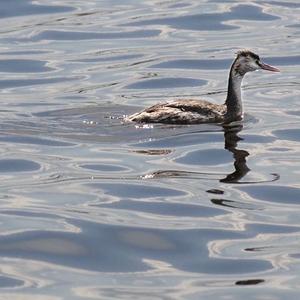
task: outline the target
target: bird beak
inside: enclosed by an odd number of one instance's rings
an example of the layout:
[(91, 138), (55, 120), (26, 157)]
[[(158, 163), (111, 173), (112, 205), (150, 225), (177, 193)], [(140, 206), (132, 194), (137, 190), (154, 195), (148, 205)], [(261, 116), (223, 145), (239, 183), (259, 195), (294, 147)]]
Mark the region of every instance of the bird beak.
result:
[(259, 66), (261, 67), (259, 68), (266, 70), (274, 72), (279, 72), (281, 71), (277, 68), (267, 64), (260, 62)]

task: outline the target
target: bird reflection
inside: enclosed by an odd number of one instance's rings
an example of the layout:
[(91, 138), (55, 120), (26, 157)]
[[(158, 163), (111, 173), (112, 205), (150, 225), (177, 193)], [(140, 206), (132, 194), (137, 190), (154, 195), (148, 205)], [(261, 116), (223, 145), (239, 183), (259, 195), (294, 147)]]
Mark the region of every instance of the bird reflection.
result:
[[(246, 163), (246, 158), (250, 153), (244, 150), (237, 149), (238, 142), (243, 139), (238, 136), (238, 133), (243, 129), (243, 125), (240, 124), (236, 125), (224, 125), (224, 148), (232, 153), (233, 153), (235, 172), (228, 174), (225, 178), (219, 179), (220, 182), (229, 183), (238, 183), (250, 170)], [(216, 174), (211, 174), (204, 172), (187, 171), (177, 170), (159, 170), (152, 173), (148, 174), (142, 176), (143, 179), (158, 178), (167, 177), (169, 178), (174, 177), (187, 178), (185, 177), (201, 179), (199, 178), (208, 179), (212, 175), (218, 175)], [(214, 193), (219, 193), (219, 190), (209, 190), (209, 192)]]
[[(227, 150), (233, 154), (233, 164), (235, 169), (232, 173), (225, 175), (222, 173), (213, 173), (194, 171), (189, 171), (172, 169), (160, 170), (140, 176), (140, 178), (144, 179), (161, 178), (186, 178), (193, 179), (216, 180), (223, 183), (231, 183), (240, 184), (238, 183), (249, 184), (267, 182), (272, 182), (277, 180), (281, 177), (276, 173), (271, 174), (272, 178), (261, 179), (260, 181), (256, 180), (252, 181), (241, 181), (248, 173), (250, 169), (247, 165), (247, 157), (249, 156), (249, 152), (245, 150), (237, 149), (239, 141), (244, 140), (238, 135), (243, 128), (243, 124), (231, 124), (229, 125), (223, 125), (224, 135), (224, 149)], [(171, 153), (172, 151), (159, 152), (155, 152), (151, 151), (144, 151), (142, 154), (153, 155), (154, 153), (159, 155)], [(206, 191), (214, 194), (220, 194), (224, 193), (224, 191), (217, 189), (210, 189)]]
[(243, 139), (238, 136), (238, 134), (243, 128), (242, 124), (236, 125), (223, 125), (224, 131), (224, 137), (225, 143), (224, 148), (233, 153), (234, 161), (234, 165), (235, 171), (229, 174), (224, 178), (219, 180), (220, 182), (231, 183), (236, 183), (240, 181), (250, 170), (246, 163), (246, 158), (250, 153), (244, 150), (237, 149), (238, 142)]

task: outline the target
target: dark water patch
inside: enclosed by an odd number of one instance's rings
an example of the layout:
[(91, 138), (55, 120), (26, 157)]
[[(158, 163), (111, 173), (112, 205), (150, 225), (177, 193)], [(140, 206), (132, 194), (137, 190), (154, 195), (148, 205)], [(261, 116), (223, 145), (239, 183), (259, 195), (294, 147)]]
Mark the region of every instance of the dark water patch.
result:
[(188, 152), (186, 155), (175, 160), (178, 163), (190, 165), (199, 165), (214, 166), (216, 165), (228, 163), (232, 161), (232, 153), (228, 152), (227, 150), (219, 149), (208, 149), (206, 150), (199, 150), (191, 152)]
[(207, 247), (208, 242), (216, 240), (240, 239), (244, 236), (241, 232), (207, 229), (175, 230), (150, 229), (135, 227), (106, 225), (77, 220), (68, 220), (69, 223), (81, 229), (77, 233), (45, 230), (35, 231), (27, 231), (0, 236), (0, 257), (9, 257), (21, 259), (47, 262), (79, 269), (103, 272), (135, 272), (153, 269), (145, 260), (152, 260), (164, 262), (176, 269), (195, 273), (220, 274), (247, 274), (253, 272), (265, 271), (273, 268), (271, 264), (264, 259), (235, 259), (215, 258), (210, 256)]
[(252, 232), (257, 232), (269, 234), (277, 234), (292, 233), (296, 233), (300, 232), (300, 226), (277, 225), (258, 223), (254, 223), (252, 224), (248, 224), (246, 225), (247, 229), (247, 231)]
[(210, 189), (206, 191), (208, 193), (220, 195), (225, 193), (224, 192), (223, 190), (215, 189)]
[(299, 204), (300, 206), (300, 189), (298, 188), (285, 186), (261, 185), (259, 186), (248, 186), (240, 187), (239, 189), (244, 192), (245, 192), (251, 197), (260, 200), (278, 203), (289, 204)]
[(241, 134), (242, 139), (247, 143), (257, 143), (261, 144), (266, 143), (271, 143), (276, 140), (273, 136), (262, 135), (258, 134), (247, 134), (245, 135)]
[(123, 199), (130, 198), (144, 199), (151, 198), (160, 198), (185, 196), (187, 194), (182, 191), (177, 189), (165, 188), (157, 186), (152, 186), (148, 183), (149, 184), (141, 184), (137, 185), (128, 183), (128, 184), (100, 184), (94, 183), (96, 184), (89, 184), (92, 188), (102, 189), (106, 194), (119, 197)]
[(262, 283), (266, 281), (263, 279), (248, 279), (246, 280), (240, 280), (235, 282), (236, 285), (240, 285), (244, 286), (261, 284)]
[(287, 111), (286, 113), (290, 115), (296, 116), (300, 116), (300, 111), (299, 110), (296, 110), (292, 111)]
[(2, 3), (0, 13), (0, 18), (5, 18), (23, 16), (33, 15), (46, 14), (61, 13), (73, 11), (76, 8), (70, 7), (72, 6), (48, 5), (40, 5), (36, 2), (28, 0), (8, 0), (10, 1), (5, 1), (5, 5), (2, 0)]
[[(76, 31), (67, 31), (49, 30), (45, 30), (38, 34), (29, 38), (27, 40), (34, 41), (41, 41), (43, 40), (58, 41), (62, 40), (63, 41), (90, 40), (99, 39), (112, 39), (145, 38), (154, 37), (159, 35), (161, 31), (159, 30), (142, 30), (119, 32), (92, 32), (84, 31), (80, 32)], [(27, 39), (23, 39), (25, 42)]]
[(278, 1), (273, 1), (273, 0), (271, 1), (263, 1), (260, 3), (265, 4), (269, 4), (273, 6), (279, 6), (291, 8), (300, 8), (300, 4), (295, 2)]
[(263, 9), (259, 6), (244, 4), (239, 4), (239, 5), (232, 7), (230, 12), (226, 13), (227, 18), (230, 20), (243, 20), (264, 21), (269, 21), (276, 20), (280, 19), (280, 17), (275, 15), (269, 14), (263, 11)]
[(6, 79), (0, 80), (0, 88), (4, 89), (7, 88), (13, 88), (29, 86), (41, 85), (48, 84), (52, 84), (70, 81), (78, 80), (80, 78), (78, 77), (72, 77), (74, 78), (68, 77), (58, 77), (54, 78), (44, 78), (24, 79)]
[(233, 25), (228, 25), (223, 23), (224, 21), (235, 20), (262, 21), (270, 21), (274, 20), (279, 19), (279, 17), (263, 12), (261, 8), (257, 6), (253, 5), (240, 4), (231, 8), (230, 12), (216, 13), (211, 13), (192, 15), (181, 16), (177, 17), (163, 18), (152, 19), (148, 20), (136, 21), (129, 23), (123, 25), (130, 26), (160, 25), (167, 25), (171, 27), (176, 29), (195, 30), (204, 30), (208, 31), (215, 30), (232, 30), (240, 27)]
[(175, 216), (182, 217), (210, 217), (220, 215), (224, 215), (224, 210), (208, 207), (203, 206), (184, 203), (166, 202), (148, 202), (142, 201), (124, 200), (115, 202), (102, 204), (98, 205), (100, 207), (105, 207), (109, 208), (126, 210), (131, 211), (136, 211), (149, 213), (161, 215)]
[(4, 60), (0, 60), (0, 72), (19, 73), (33, 73), (48, 72), (53, 70), (55, 69), (45, 66), (46, 62), (44, 61), (33, 60), (25, 59), (6, 59)]
[(85, 165), (80, 165), (80, 167), (86, 169), (94, 171), (109, 172), (121, 172), (128, 171), (128, 169), (120, 166), (115, 165), (103, 164), (83, 164)]
[(294, 24), (285, 26), (288, 28), (298, 28), (296, 29), (300, 28), (300, 23), (298, 24)]
[(174, 88), (189, 87), (193, 87), (203, 85), (207, 82), (206, 80), (187, 78), (183, 78), (177, 77), (175, 78), (163, 78), (157, 79), (143, 80), (126, 86), (127, 89), (159, 89)]
[(20, 172), (26, 172), (39, 170), (41, 167), (41, 165), (36, 162), (28, 160), (22, 159), (0, 159), (0, 171), (1, 173)]
[(20, 287), (25, 285), (25, 282), (21, 280), (10, 277), (5, 276), (1, 275), (0, 278), (0, 288), (15, 288)]
[(80, 17), (83, 16), (90, 16), (98, 13), (100, 12), (94, 11), (90, 11), (88, 12), (84, 12), (76, 13), (75, 15)]
[(68, 142), (64, 142), (55, 140), (48, 139), (36, 137), (21, 135), (23, 136), (11, 135), (9, 136), (0, 136), (0, 142), (17, 143), (26, 144), (30, 144), (46, 146), (60, 147), (64, 147), (73, 146), (74, 144)]
[(262, 210), (260, 209), (262, 208), (257, 205), (249, 203), (245, 203), (237, 201), (224, 199), (211, 199), (211, 201), (213, 204), (222, 206), (226, 207), (239, 209), (254, 210)]
[(269, 251), (275, 248), (274, 246), (263, 246), (261, 247), (255, 247), (245, 248), (244, 251), (254, 252), (258, 252)]
[(280, 139), (284, 140), (288, 140), (293, 141), (300, 142), (300, 129), (292, 128), (290, 129), (288, 129), (276, 130), (272, 132), (274, 135)]

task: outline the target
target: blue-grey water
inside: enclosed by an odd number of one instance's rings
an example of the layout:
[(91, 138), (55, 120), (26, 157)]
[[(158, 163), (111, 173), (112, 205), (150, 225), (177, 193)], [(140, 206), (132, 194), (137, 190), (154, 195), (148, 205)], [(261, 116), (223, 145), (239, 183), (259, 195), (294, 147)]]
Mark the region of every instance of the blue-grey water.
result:
[[(129, 0), (72, 0), (58, 1), (0, 0), (0, 200), (0, 299), (45, 300), (70, 299), (227, 299), (300, 299), (300, 82), (300, 3), (296, 0), (263, 1)], [(149, 105), (174, 98), (203, 98), (221, 104), (226, 96), (228, 70), (236, 51), (242, 48), (249, 48), (256, 52), (267, 62), (281, 69), (281, 73), (256, 72), (247, 75), (243, 84), (243, 95), (246, 114), (243, 123), (226, 128), (216, 125), (201, 125), (185, 126), (123, 124), (122, 117)]]

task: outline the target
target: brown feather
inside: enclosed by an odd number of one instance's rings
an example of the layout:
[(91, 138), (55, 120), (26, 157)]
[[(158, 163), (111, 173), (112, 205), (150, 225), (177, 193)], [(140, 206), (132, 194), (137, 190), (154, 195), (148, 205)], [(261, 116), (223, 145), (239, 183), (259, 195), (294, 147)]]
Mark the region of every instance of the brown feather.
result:
[(226, 111), (226, 106), (214, 104), (204, 100), (179, 99), (171, 102), (161, 103), (156, 104), (142, 111), (132, 115), (126, 118), (127, 121), (132, 121), (142, 123), (158, 123), (181, 124), (190, 124), (216, 122), (222, 122)]

